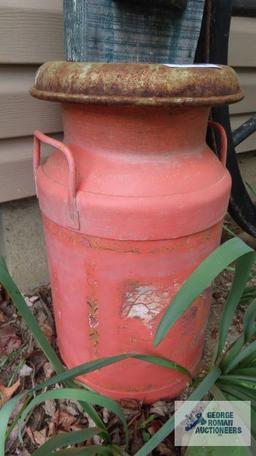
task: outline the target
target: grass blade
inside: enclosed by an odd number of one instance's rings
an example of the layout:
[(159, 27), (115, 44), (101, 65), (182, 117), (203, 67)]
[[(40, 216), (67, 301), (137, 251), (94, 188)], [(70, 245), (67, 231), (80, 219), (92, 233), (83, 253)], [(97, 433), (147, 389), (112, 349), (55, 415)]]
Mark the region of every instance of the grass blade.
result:
[[(61, 373), (65, 371), (65, 368), (59, 358), (43, 333), (36, 320), (26, 303), (22, 295), (10, 275), (7, 268), (4, 258), (0, 256), (0, 282), (6, 290), (11, 298), (17, 310), (22, 317), (28, 327), (33, 335), (37, 343), (44, 353), (47, 358), (53, 366), (57, 373)], [(95, 410), (90, 404), (82, 403), (82, 405), (85, 411), (93, 420), (97, 426), (105, 428), (104, 424)], [(71, 383), (66, 385), (69, 386), (75, 386)]]
[(0, 257), (0, 282), (8, 293), (12, 300), (15, 306), (27, 325), (34, 337), (39, 346), (53, 366), (57, 373), (63, 372), (64, 368), (62, 363), (58, 357), (40, 328), (35, 318), (32, 313), (29, 309), (23, 297), (10, 275), (7, 269), (6, 264), (3, 258), (4, 257)]
[(104, 407), (116, 414), (122, 423), (124, 427), (126, 435), (126, 439), (128, 438), (127, 427), (126, 419), (121, 408), (118, 403), (109, 398), (99, 394), (85, 390), (69, 388), (65, 388), (61, 389), (53, 390), (42, 393), (33, 399), (28, 405), (24, 411), (21, 416), (21, 426), (24, 421), (28, 413), (35, 407), (41, 403), (47, 400), (63, 399), (68, 400), (73, 400), (82, 402), (86, 401), (87, 403)]
[(251, 377), (251, 376), (232, 374), (234, 375), (221, 375), (220, 380), (226, 381), (230, 383), (231, 383), (235, 381), (239, 381), (243, 383), (249, 383), (256, 384), (256, 377)]
[(254, 409), (256, 406), (255, 396), (256, 395), (252, 396), (251, 392), (242, 387), (240, 387), (237, 385), (230, 385), (222, 382), (218, 382), (217, 385), (221, 391), (225, 393), (230, 394), (236, 397), (237, 399), (242, 400), (251, 401), (251, 404)]
[(44, 455), (50, 456), (54, 450), (56, 450), (66, 446), (82, 443), (86, 440), (91, 438), (97, 434), (102, 433), (103, 429), (97, 428), (87, 428), (82, 430), (70, 432), (66, 432), (60, 433), (46, 441), (42, 446), (33, 452), (32, 456), (46, 456)]
[(144, 361), (164, 367), (174, 370), (186, 376), (191, 379), (192, 377), (191, 373), (185, 368), (182, 366), (172, 361), (167, 359), (154, 356), (147, 355), (135, 354), (136, 355), (131, 355), (131, 358), (140, 359), (138, 360)]
[[(150, 439), (134, 456), (146, 456), (158, 446), (167, 436), (173, 432), (175, 425), (174, 415), (172, 415), (167, 421)], [(202, 381), (192, 393), (188, 399), (188, 401), (200, 401), (208, 392), (215, 383), (221, 374), (221, 372), (219, 368), (214, 367)], [(181, 414), (184, 409), (188, 412), (194, 407), (192, 405), (190, 410), (186, 404), (183, 409), (183, 406), (179, 409)]]
[(251, 255), (253, 258), (255, 254), (253, 249), (246, 244), (239, 238), (236, 237), (229, 240), (220, 246), (199, 265), (182, 286), (172, 301), (161, 321), (157, 329), (154, 341), (154, 345), (158, 345), (162, 340), (170, 329), (174, 324), (188, 308), (193, 301), (207, 288), (208, 288), (217, 275), (225, 269), (232, 262), (245, 255)]
[(242, 375), (251, 376), (256, 378), (256, 367), (247, 367), (249, 368), (244, 368), (232, 370), (235, 375)]
[(247, 343), (254, 334), (255, 330), (256, 306), (256, 299), (254, 299), (250, 304), (246, 310), (244, 316), (244, 332), (245, 340)]
[(225, 354), (224, 358), (221, 362), (220, 365), (221, 369), (225, 372), (225, 370), (227, 367), (240, 352), (242, 349), (244, 345), (244, 334), (243, 334), (233, 343)]
[(246, 363), (246, 362), (250, 357), (255, 355), (256, 357), (256, 341), (255, 341), (251, 343), (240, 352), (238, 354), (228, 365), (225, 370), (224, 373), (228, 373), (234, 369), (237, 366), (243, 362)]
[(216, 401), (226, 401), (227, 399), (225, 395), (218, 387), (215, 383), (215, 386), (214, 384), (210, 391)]
[(5, 449), (6, 433), (9, 420), (15, 408), (19, 401), (20, 400), (25, 396), (25, 393), (16, 396), (8, 401), (8, 402), (4, 404), (0, 411), (0, 456), (5, 456)]
[(255, 404), (256, 398), (256, 389), (254, 383), (244, 382), (240, 380), (233, 379), (232, 383), (222, 378), (220, 381), (223, 387), (223, 385), (239, 388), (238, 389), (244, 390), (242, 391), (251, 397)]
[(138, 359), (142, 361), (158, 365), (174, 370), (187, 376), (191, 379), (191, 375), (189, 371), (180, 365), (164, 358), (153, 356), (148, 355), (132, 354), (121, 354), (119, 355), (100, 359), (88, 362), (80, 365), (74, 368), (67, 370), (60, 374), (55, 375), (48, 380), (40, 384), (35, 386), (30, 392), (35, 392), (55, 384), (67, 381), (82, 375), (87, 374), (98, 369), (103, 368), (107, 366), (121, 361), (130, 358)]
[(237, 259), (235, 274), (230, 292), (227, 300), (225, 304), (220, 324), (218, 343), (218, 347), (217, 351), (216, 360), (220, 356), (224, 348), (228, 332), (230, 327), (232, 323), (233, 317), (237, 306), (243, 293), (244, 288), (248, 280), (252, 265), (254, 261), (255, 257), (254, 253), (248, 253)]

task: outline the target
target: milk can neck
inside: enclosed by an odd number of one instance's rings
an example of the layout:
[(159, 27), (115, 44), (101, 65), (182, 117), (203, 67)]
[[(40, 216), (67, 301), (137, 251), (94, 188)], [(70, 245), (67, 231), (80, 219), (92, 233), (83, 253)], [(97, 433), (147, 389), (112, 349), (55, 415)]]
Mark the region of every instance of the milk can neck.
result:
[(200, 150), (205, 143), (206, 130), (209, 111), (208, 107), (183, 107), (175, 108), (171, 107), (103, 106), (65, 104), (63, 108), (65, 142), (69, 144), (79, 146), (89, 151), (113, 153), (120, 153), (143, 154), (192, 151)]

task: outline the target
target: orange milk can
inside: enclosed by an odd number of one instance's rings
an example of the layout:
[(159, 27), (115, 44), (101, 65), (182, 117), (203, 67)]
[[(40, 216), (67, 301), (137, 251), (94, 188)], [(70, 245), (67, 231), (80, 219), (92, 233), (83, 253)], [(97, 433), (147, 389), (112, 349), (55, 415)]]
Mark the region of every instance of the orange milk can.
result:
[[(226, 135), (220, 124), (211, 123), (219, 138), (219, 159), (206, 144), (206, 133), (210, 107), (237, 101), (243, 97), (234, 71), (226, 66), (179, 66), (144, 64), (50, 62), (43, 65), (38, 71), (32, 93), (37, 98), (61, 102), (64, 128), (64, 142), (57, 141), (39, 132), (35, 132), (34, 169), (39, 204), (42, 212), (59, 348), (65, 364), (70, 368), (89, 361), (122, 353), (139, 353), (162, 356), (178, 363), (195, 373), (201, 357), (211, 298), (208, 290), (200, 296), (177, 322), (159, 346), (155, 348), (152, 343), (157, 326), (172, 298), (189, 275), (219, 244), (223, 220), (229, 200), (231, 180), (225, 166), (226, 156)], [(134, 359), (129, 359), (91, 373), (81, 379), (90, 387), (115, 399), (130, 398), (152, 402), (161, 398), (177, 396), (185, 387), (187, 379), (183, 374)], [(51, 144), (54, 150), (44, 163), (40, 161), (40, 142)]]

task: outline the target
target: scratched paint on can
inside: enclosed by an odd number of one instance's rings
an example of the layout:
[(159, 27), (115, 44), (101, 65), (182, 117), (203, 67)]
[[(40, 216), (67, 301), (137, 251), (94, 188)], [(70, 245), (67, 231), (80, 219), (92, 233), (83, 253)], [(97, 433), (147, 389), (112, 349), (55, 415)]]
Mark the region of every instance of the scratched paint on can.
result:
[(129, 286), (128, 290), (124, 294), (124, 302), (122, 308), (122, 316), (130, 319), (137, 318), (141, 320), (148, 328), (152, 328), (152, 322), (162, 310), (166, 308), (169, 298), (169, 294), (168, 289), (160, 289), (150, 284), (146, 284), (142, 285), (135, 284)]
[(87, 303), (89, 308), (88, 320), (89, 328), (89, 336), (95, 350), (96, 350), (99, 342), (99, 336), (98, 329), (97, 329), (99, 324), (98, 319), (98, 305), (94, 297), (90, 297), (87, 299)]

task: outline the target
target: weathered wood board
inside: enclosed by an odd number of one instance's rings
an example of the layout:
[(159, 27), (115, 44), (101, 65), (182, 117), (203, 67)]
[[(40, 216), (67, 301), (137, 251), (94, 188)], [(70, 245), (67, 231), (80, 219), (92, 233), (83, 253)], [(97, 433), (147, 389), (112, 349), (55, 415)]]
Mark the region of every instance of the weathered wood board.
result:
[(168, 2), (159, 2), (153, 1), (147, 2), (123, 0), (64, 0), (65, 57), (69, 61), (119, 62), (170, 63), (193, 63), (203, 15), (204, 0), (188, 0), (185, 10), (172, 7)]

